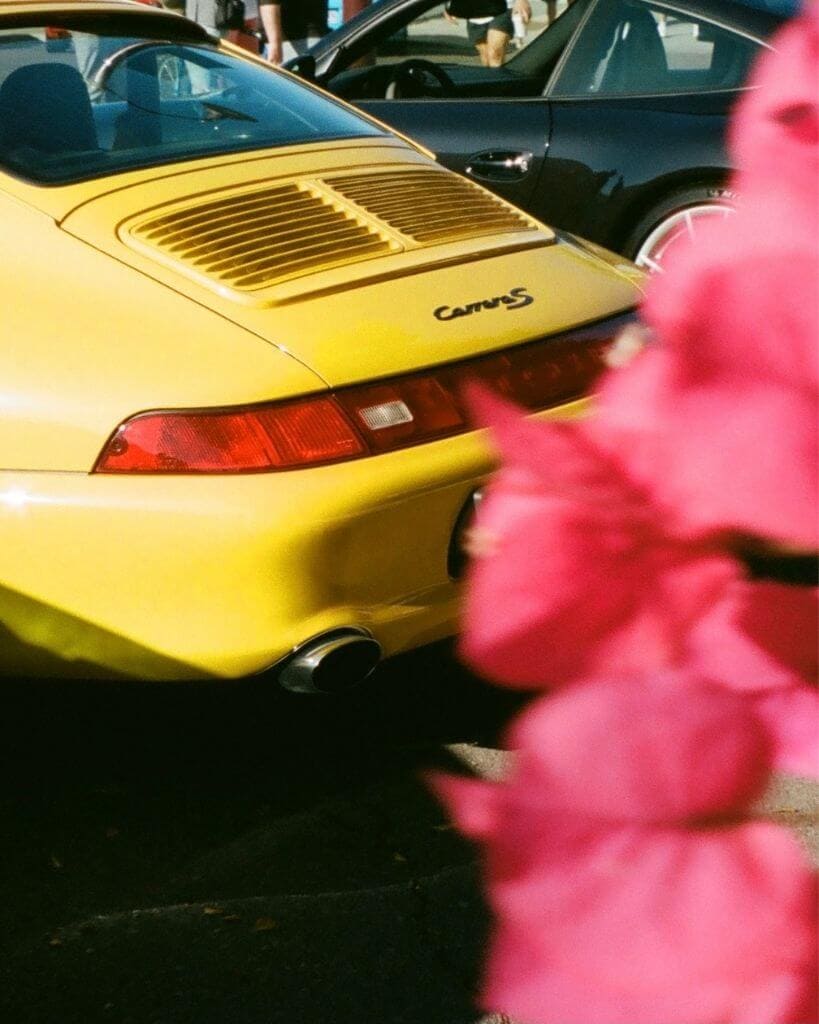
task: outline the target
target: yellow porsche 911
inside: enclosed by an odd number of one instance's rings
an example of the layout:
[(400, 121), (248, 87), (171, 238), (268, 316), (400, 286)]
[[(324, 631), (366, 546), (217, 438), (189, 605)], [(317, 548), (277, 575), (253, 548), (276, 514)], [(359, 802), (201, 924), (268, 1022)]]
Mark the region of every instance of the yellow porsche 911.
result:
[(452, 634), (458, 622), (458, 536), (474, 493), (490, 467), (488, 451), (469, 423), (460, 394), (464, 379), (480, 378), (532, 409), (573, 411), (601, 369), (601, 353), (634, 309), (639, 283), (635, 271), (611, 255), (554, 233), (493, 195), (440, 167), (429, 154), (313, 87), (223, 42), (178, 15), (130, 2), (0, 0), (0, 224), (5, 262), (0, 288), (0, 657), (3, 673), (168, 679), (235, 678), (271, 669), (292, 689), (337, 689), (365, 674), (378, 659)]

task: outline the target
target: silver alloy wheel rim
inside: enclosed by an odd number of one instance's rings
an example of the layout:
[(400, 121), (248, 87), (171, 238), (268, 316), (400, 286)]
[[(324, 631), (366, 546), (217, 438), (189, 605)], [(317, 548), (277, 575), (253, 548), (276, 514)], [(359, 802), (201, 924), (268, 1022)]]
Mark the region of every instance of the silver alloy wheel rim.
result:
[(735, 212), (735, 207), (725, 202), (709, 202), (683, 208), (666, 217), (653, 229), (640, 246), (634, 260), (637, 265), (653, 273), (663, 271), (662, 262), (669, 248), (681, 236), (686, 235), (694, 241), (697, 236), (697, 221), (716, 216), (725, 218)]

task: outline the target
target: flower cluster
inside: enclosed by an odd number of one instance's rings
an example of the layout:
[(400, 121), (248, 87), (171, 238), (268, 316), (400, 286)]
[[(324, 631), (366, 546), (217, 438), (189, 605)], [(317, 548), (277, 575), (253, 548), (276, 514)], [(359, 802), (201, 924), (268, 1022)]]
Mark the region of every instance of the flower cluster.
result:
[(727, 220), (714, 218), (706, 241), (679, 253), (666, 273), (651, 280), (642, 315), (654, 341), (604, 380), (592, 417), (567, 422), (530, 420), (485, 390), (470, 395), (478, 422), (491, 426), (502, 463), (479, 510), (465, 607), (462, 656), (483, 675), (503, 684), (553, 692), (530, 705), (509, 734), (517, 765), (504, 783), (437, 777), (434, 784), (464, 832), (486, 845), (487, 884), (497, 923), (482, 1001), (532, 1024), (803, 1024), (816, 1019), (814, 878), (795, 839), (781, 827), (751, 819), (751, 806), (775, 770), (819, 775), (819, 699), (817, 695), (817, 589), (788, 579), (789, 566), (810, 564), (819, 546), (817, 504), (819, 381), (819, 113), (814, 69), (819, 65), (819, 11), (812, 5), (784, 31), (756, 70), (756, 86), (739, 107), (732, 134), (740, 208)]
[(813, 1019), (814, 881), (796, 839), (777, 825), (743, 820), (746, 810), (767, 779), (770, 749), (765, 731), (741, 697), (677, 673), (579, 683), (534, 704), (518, 721), (509, 739), (518, 751), (516, 770), (506, 783), (491, 783), (453, 777), (436, 778), (433, 783), (466, 834), (486, 844), (487, 886), (497, 922), (481, 999), (488, 1008), (501, 1008), (525, 1024), (805, 1024)]

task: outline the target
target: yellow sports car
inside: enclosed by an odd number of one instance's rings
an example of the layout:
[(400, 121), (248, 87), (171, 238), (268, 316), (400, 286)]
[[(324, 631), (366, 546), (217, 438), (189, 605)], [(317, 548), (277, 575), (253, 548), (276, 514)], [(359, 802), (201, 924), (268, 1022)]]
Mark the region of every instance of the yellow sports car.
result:
[(379, 658), (449, 635), (457, 626), (458, 531), (489, 464), (489, 452), (468, 422), (460, 392), (466, 377), (484, 379), (532, 409), (576, 411), (601, 368), (601, 353), (636, 305), (640, 275), (617, 257), (555, 233), (486, 191), (437, 165), (429, 154), (331, 97), (169, 12), (130, 2), (0, 0), (0, 225), (6, 264), (0, 287), (0, 647), (3, 673), (172, 679), (235, 678), (272, 668), (291, 689), (338, 689), (364, 675)]

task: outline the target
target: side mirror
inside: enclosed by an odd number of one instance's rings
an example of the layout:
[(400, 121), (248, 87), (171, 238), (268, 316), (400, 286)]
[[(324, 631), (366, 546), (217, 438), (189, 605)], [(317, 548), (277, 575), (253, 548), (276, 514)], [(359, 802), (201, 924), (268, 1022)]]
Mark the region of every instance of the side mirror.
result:
[(316, 77), (316, 62), (315, 57), (311, 54), (307, 53), (298, 56), (285, 63), (284, 67), (289, 71), (310, 82), (314, 82)]

